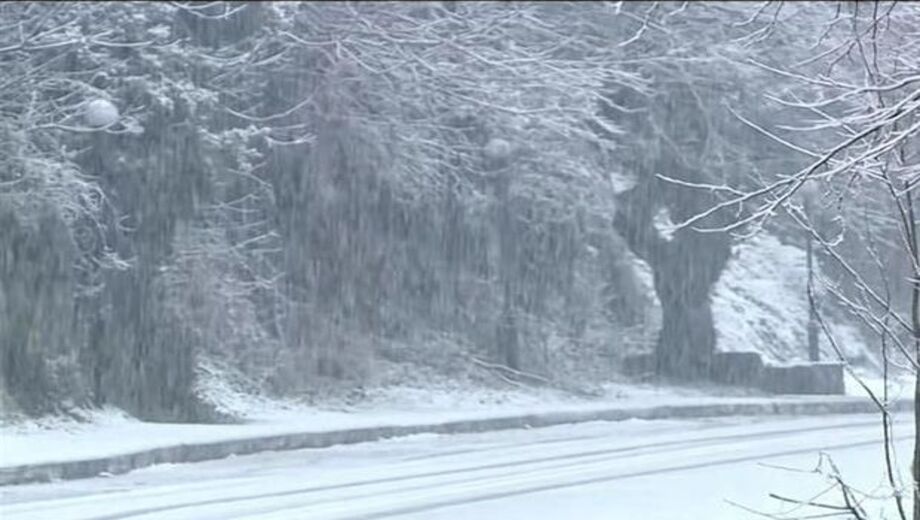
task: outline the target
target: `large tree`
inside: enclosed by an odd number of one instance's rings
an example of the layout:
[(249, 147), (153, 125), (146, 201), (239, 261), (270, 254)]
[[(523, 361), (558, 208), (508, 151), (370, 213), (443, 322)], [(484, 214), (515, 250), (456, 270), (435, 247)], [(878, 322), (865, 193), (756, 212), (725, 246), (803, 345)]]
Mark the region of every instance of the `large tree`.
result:
[[(730, 62), (744, 57), (746, 51), (732, 39), (730, 27), (742, 23), (750, 11), (746, 6), (723, 6), (699, 3), (666, 9), (656, 3), (638, 3), (618, 6), (614, 14), (599, 14), (598, 20), (609, 20), (611, 35), (633, 34), (622, 47), (628, 69), (645, 77), (644, 88), (626, 88), (611, 84), (598, 108), (603, 116), (626, 131), (614, 138), (620, 146), (617, 167), (634, 179), (633, 186), (620, 194), (613, 225), (635, 254), (647, 262), (653, 272), (654, 286), (662, 311), (662, 325), (655, 348), (655, 368), (660, 375), (685, 379), (708, 378), (717, 341), (709, 296), (731, 255), (732, 238), (726, 231), (703, 232), (691, 227), (668, 229), (675, 222), (680, 222), (721, 201), (719, 194), (694, 189), (694, 185), (720, 184), (729, 178), (741, 181), (753, 173), (756, 156), (764, 156), (760, 140), (750, 138), (754, 134), (735, 121), (728, 107), (750, 101), (744, 91), (759, 83)], [(705, 224), (717, 229), (725, 217), (713, 214)]]

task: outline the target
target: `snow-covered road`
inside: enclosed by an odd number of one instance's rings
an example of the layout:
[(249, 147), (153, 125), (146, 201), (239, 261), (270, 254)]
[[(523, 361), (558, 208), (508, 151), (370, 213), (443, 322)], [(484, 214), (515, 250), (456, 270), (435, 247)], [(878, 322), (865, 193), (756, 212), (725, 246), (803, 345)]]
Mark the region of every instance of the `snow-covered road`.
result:
[[(798, 498), (810, 498), (827, 489), (827, 481), (814, 473), (789, 471), (775, 466), (812, 470), (818, 462), (818, 451), (828, 452), (850, 482), (870, 494), (884, 492), (878, 418), (868, 415), (789, 419), (738, 418), (685, 421), (636, 421), (579, 424), (540, 429), (451, 436), (427, 435), (328, 449), (269, 453), (196, 464), (159, 466), (116, 477), (0, 488), (0, 517), (4, 520), (47, 519), (317, 519), (398, 518), (409, 519), (516, 518), (641, 519), (733, 519), (757, 517), (730, 502), (765, 512), (787, 511), (791, 507), (768, 497), (771, 492)], [(908, 417), (897, 418), (898, 458), (908, 461), (911, 433)], [(799, 511), (803, 516), (816, 511)]]

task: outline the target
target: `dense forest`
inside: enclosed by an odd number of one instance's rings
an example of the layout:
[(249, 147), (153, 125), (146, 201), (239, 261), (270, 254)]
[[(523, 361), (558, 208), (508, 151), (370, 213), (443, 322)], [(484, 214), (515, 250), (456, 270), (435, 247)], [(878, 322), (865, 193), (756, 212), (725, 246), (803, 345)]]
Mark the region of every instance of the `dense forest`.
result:
[(813, 242), (831, 312), (860, 319), (867, 343), (881, 344), (886, 363), (911, 365), (885, 348), (910, 352), (920, 326), (909, 310), (919, 282), (913, 194), (920, 183), (918, 131), (920, 107), (920, 9), (917, 4), (634, 2), (252, 2), (8, 2), (0, 11), (0, 403), (34, 416), (71, 407), (113, 405), (150, 420), (214, 420), (215, 412), (196, 391), (196, 379), (207, 362), (231, 368), (278, 395), (371, 384), (381, 362), (457, 374), (476, 362), (552, 383), (571, 373), (607, 378), (626, 355), (654, 350), (658, 376), (677, 381), (708, 379), (717, 343), (710, 295), (738, 244), (762, 232), (789, 243)]

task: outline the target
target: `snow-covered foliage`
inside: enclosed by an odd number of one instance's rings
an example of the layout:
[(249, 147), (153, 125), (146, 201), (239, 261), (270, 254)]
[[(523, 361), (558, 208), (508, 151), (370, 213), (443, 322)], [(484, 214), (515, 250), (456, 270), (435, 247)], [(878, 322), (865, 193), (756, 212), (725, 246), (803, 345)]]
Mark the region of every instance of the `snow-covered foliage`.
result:
[[(239, 374), (267, 393), (288, 394), (364, 388), (390, 380), (379, 375), (393, 365), (458, 377), (501, 363), (529, 380), (570, 388), (589, 386), (617, 370), (623, 355), (652, 346), (665, 353), (683, 349), (668, 366), (669, 375), (704, 377), (714, 340), (758, 349), (777, 359), (792, 359), (801, 339), (801, 267), (796, 259), (784, 271), (777, 255), (802, 253), (762, 240), (741, 245), (732, 261), (729, 233), (701, 233), (681, 223), (714, 206), (736, 211), (701, 223), (721, 225), (772, 208), (724, 202), (758, 183), (806, 164), (758, 126), (799, 125), (813, 131), (796, 146), (821, 148), (848, 125), (869, 129), (872, 123), (859, 110), (868, 95), (909, 91), (914, 75), (889, 71), (891, 83), (844, 95), (819, 125), (797, 110), (836, 102), (835, 92), (851, 84), (860, 64), (841, 64), (845, 79), (827, 81), (809, 64), (794, 73), (777, 67), (786, 56), (805, 61), (813, 51), (797, 38), (805, 34), (829, 53), (850, 40), (832, 25), (824, 36), (809, 34), (812, 22), (834, 11), (824, 4), (794, 6), (772, 18), (759, 5), (529, 2), (190, 3), (82, 4), (65, 2), (0, 4), (0, 335), (3, 396), (28, 413), (39, 414), (70, 406), (115, 404), (150, 419), (208, 419), (221, 404), (209, 392), (226, 374)], [(857, 182), (884, 175), (867, 142), (862, 155), (828, 161), (828, 167), (861, 166)], [(874, 113), (890, 122), (917, 103), (911, 96), (873, 101)], [(879, 145), (887, 153), (910, 135), (900, 118)], [(894, 176), (911, 184), (916, 151), (907, 147)], [(882, 248), (898, 243), (892, 221), (875, 218)], [(825, 277), (851, 296), (832, 261), (821, 257)], [(912, 48), (913, 40), (897, 32), (886, 48)], [(905, 7), (892, 31), (906, 31), (914, 11)], [(712, 311), (708, 297), (728, 261), (724, 276)], [(759, 95), (767, 87), (792, 97), (780, 100)], [(644, 258), (652, 272), (638, 272), (632, 255)], [(770, 232), (794, 240), (788, 224)], [(843, 242), (853, 253), (864, 241)], [(859, 191), (864, 182), (838, 183)]]

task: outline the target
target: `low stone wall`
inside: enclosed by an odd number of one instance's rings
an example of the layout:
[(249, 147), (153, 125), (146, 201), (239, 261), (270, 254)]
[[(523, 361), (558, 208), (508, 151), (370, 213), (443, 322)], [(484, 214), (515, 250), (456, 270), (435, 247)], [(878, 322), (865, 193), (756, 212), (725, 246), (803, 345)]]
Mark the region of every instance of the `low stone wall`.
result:
[(751, 352), (726, 352), (724, 353), (716, 353), (713, 358), (713, 362), (711, 370), (711, 377), (716, 382), (729, 385), (758, 387), (764, 371), (764, 364), (759, 354)]
[[(759, 389), (776, 394), (831, 395), (841, 395), (845, 394), (844, 375), (844, 368), (842, 364), (833, 362), (772, 365), (763, 363), (760, 354), (753, 352), (720, 352), (713, 355), (710, 377), (712, 381), (721, 384)], [(656, 373), (655, 355), (644, 354), (624, 358), (623, 371), (628, 375), (638, 377)]]
[(827, 395), (845, 394), (844, 367), (839, 363), (805, 363), (793, 365), (781, 366), (765, 366), (760, 379), (760, 388), (766, 391), (774, 393)]

